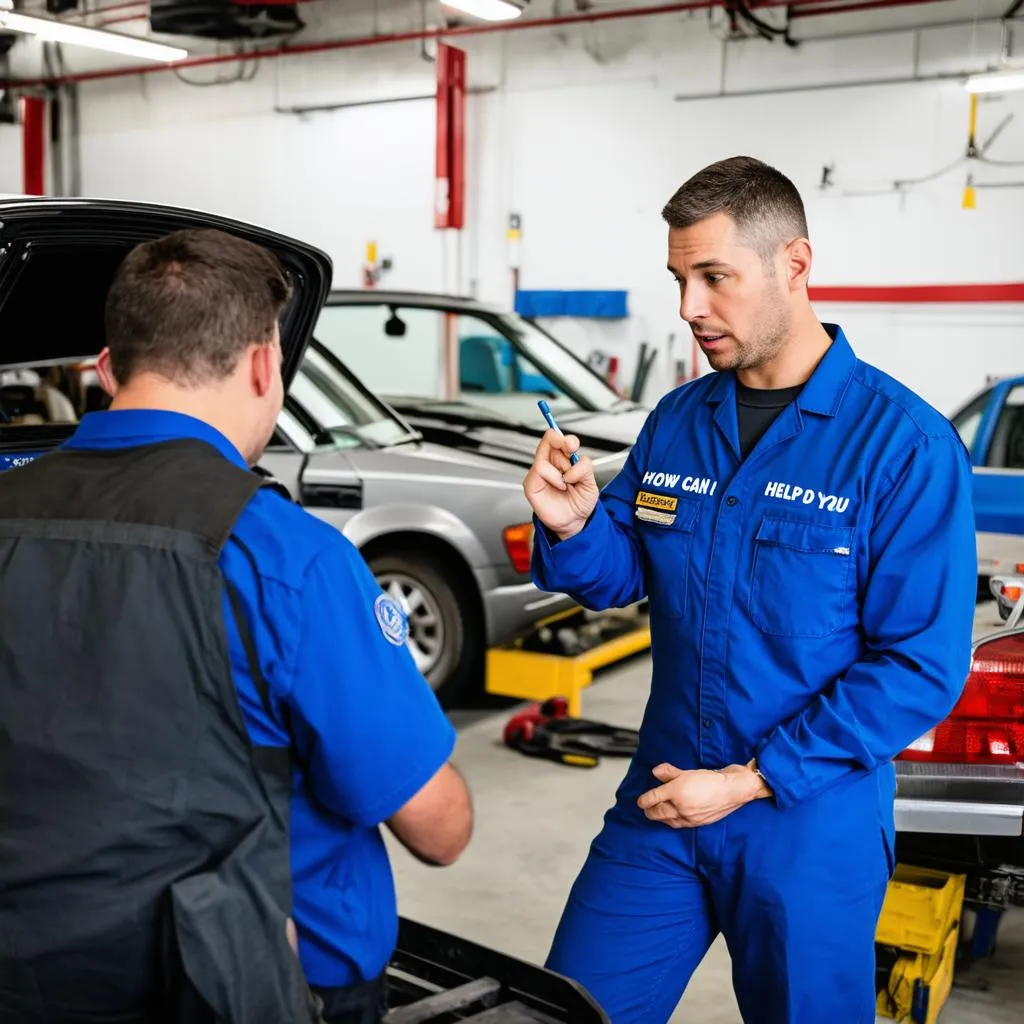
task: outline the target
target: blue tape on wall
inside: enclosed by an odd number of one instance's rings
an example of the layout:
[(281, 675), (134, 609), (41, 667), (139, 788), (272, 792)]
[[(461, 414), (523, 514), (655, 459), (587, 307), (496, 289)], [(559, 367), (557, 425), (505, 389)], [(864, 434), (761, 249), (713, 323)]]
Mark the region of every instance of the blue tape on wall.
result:
[(519, 290), (516, 295), (515, 310), (523, 317), (570, 317), (612, 319), (620, 319), (628, 316), (628, 291), (603, 291), (587, 290), (559, 291)]

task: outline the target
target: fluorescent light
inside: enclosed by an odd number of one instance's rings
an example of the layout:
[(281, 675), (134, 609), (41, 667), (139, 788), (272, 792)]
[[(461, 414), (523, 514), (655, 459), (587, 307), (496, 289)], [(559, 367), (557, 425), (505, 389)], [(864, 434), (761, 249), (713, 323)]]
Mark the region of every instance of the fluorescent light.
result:
[(966, 89), (972, 93), (994, 93), (1024, 89), (1024, 69), (1017, 70), (996, 72), (971, 76), (965, 83)]
[(506, 21), (521, 17), (522, 9), (506, 0), (441, 0), (443, 5), (487, 21)]
[(31, 16), (0, 9), (0, 29), (33, 35), (44, 41), (83, 46), (138, 58), (169, 62), (179, 60), (188, 56), (187, 50), (127, 35), (60, 22), (50, 19)]

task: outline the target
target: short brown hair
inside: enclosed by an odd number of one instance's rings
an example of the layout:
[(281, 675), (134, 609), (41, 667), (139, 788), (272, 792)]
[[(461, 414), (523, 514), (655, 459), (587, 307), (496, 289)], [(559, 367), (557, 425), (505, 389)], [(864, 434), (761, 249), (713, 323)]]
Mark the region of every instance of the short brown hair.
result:
[(718, 213), (728, 214), (735, 223), (737, 232), (767, 260), (782, 244), (795, 238), (808, 236), (805, 210), (800, 194), (790, 179), (774, 168), (752, 157), (736, 156), (707, 166), (684, 183), (663, 208), (662, 215), (671, 228), (684, 229)]
[(122, 384), (138, 371), (156, 372), (182, 385), (195, 385), (222, 379), (231, 374), (247, 345), (273, 339), (275, 323), (292, 293), (279, 262), (271, 253), (257, 245), (216, 229), (187, 229), (136, 246), (119, 266), (107, 297), (105, 316), (106, 335), (114, 377)]

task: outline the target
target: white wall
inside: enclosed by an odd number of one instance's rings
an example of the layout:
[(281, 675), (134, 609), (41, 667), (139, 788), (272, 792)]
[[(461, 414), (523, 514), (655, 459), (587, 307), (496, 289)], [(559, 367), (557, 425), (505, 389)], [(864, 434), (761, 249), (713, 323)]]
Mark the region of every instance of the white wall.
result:
[(0, 194), (22, 192), (22, 140), (19, 126), (3, 124), (0, 128)]
[[(711, 160), (745, 151), (788, 172), (805, 196), (816, 255), (814, 283), (851, 285), (1024, 281), (1024, 187), (979, 189), (976, 210), (961, 210), (964, 167), (922, 186), (893, 191), (893, 180), (927, 176), (958, 158), (966, 147), (968, 96), (955, 79), (861, 86), (852, 83), (914, 76), (924, 77), (984, 68), (999, 56), (999, 26), (987, 23), (786, 46), (756, 41), (724, 44), (721, 18), (699, 13), (464, 38), (471, 87), (488, 90), (469, 99), (468, 224), (457, 248), (432, 229), (434, 114), (432, 101), (359, 107), (298, 117), (274, 108), (430, 93), (434, 72), (417, 41), (262, 62), (253, 81), (198, 89), (164, 74), (91, 83), (82, 87), (83, 192), (207, 207), (305, 237), (332, 254), (337, 285), (358, 285), (366, 241), (374, 239), (396, 265), (386, 285), (424, 289), (455, 288), (507, 303), (511, 297), (504, 228), (510, 211), (523, 215), (523, 288), (627, 288), (633, 316), (626, 323), (555, 322), (550, 325), (582, 354), (597, 346), (621, 357), (628, 377), (639, 340), (663, 347), (674, 332), (676, 354), (689, 356), (689, 333), (676, 317), (676, 290), (665, 271), (661, 205), (687, 176)], [(824, 308), (820, 314), (840, 318), (863, 355), (899, 375), (947, 411), (988, 373), (1024, 369), (1024, 307)], [(979, 117), (979, 142), (1009, 113), (1014, 116), (989, 155), (1024, 164), (1024, 92), (984, 102)], [(1006, 0), (955, 0), (891, 13), (886, 25), (999, 12)], [(308, 35), (334, 38), (370, 32), (366, 15), (338, 16), (315, 4)], [(835, 35), (881, 24), (875, 15), (807, 19), (795, 24), (794, 36)], [(422, 17), (419, 6), (381, 9), (381, 31), (414, 27)], [(978, 183), (1024, 183), (1024, 165), (976, 169)], [(235, 65), (189, 71), (195, 81), (235, 74)], [(783, 85), (805, 90), (718, 98), (716, 92), (776, 89)], [(662, 352), (648, 398), (669, 384)], [(824, 165), (834, 165), (832, 188), (818, 188)], [(0, 158), (0, 192), (18, 184), (4, 180), (11, 162)]]

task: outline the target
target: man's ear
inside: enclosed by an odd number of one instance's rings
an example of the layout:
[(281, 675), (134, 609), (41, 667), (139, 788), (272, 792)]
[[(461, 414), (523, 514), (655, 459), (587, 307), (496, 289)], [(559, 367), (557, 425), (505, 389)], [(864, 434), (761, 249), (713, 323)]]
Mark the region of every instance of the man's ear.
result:
[(97, 358), (96, 369), (99, 382), (104, 391), (112, 398), (116, 396), (118, 389), (118, 383), (112, 371), (109, 347), (104, 347)]
[(273, 344), (268, 342), (255, 345), (251, 351), (251, 375), (253, 388), (257, 395), (262, 398), (272, 389), (278, 369), (278, 357)]
[(812, 253), (809, 241), (804, 238), (797, 238), (787, 244), (783, 254), (787, 282), (791, 291), (798, 291), (806, 288), (811, 270), (812, 260)]

